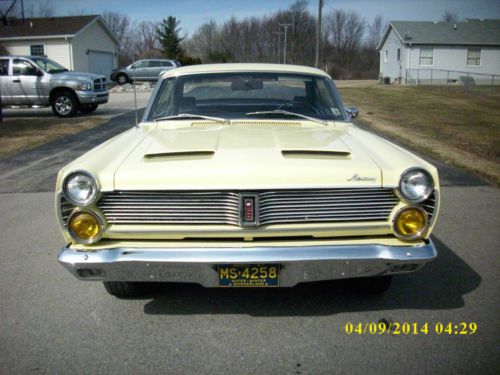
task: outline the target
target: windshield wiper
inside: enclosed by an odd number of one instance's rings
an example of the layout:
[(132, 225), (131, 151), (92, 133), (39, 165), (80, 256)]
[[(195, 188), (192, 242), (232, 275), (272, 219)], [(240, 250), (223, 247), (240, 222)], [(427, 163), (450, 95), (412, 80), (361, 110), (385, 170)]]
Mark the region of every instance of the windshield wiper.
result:
[(54, 74), (66, 72), (69, 70), (64, 68), (62, 69), (53, 69), (49, 71), (50, 74)]
[(203, 119), (226, 123), (226, 124), (230, 122), (229, 119), (209, 116), (194, 114), (182, 113), (180, 114), (162, 117), (157, 118), (153, 119), (155, 122), (158, 121), (182, 119), (187, 119), (191, 118), (196, 119)]
[(314, 117), (312, 117), (298, 113), (288, 111), (284, 110), (273, 110), (269, 111), (263, 111), (251, 112), (244, 114), (247, 116), (271, 115), (279, 114), (284, 115), (293, 116), (305, 119), (322, 124), (323, 125), (327, 126), (329, 124), (325, 121)]

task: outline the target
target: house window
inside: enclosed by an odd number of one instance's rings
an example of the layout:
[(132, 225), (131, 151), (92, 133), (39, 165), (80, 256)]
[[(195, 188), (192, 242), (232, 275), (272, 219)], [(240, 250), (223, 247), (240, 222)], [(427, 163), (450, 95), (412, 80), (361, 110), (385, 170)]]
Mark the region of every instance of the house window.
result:
[(397, 61), (400, 61), (401, 59), (401, 50), (399, 47), (397, 50)]
[(45, 55), (44, 50), (44, 45), (42, 44), (38, 44), (36, 45), (30, 45), (30, 55), (33, 56), (43, 56)]
[(467, 52), (467, 66), (480, 66), (481, 50), (482, 49), (478, 49), (474, 48), (475, 49), (468, 49)]
[(423, 66), (432, 66), (433, 64), (433, 49), (431, 48), (421, 48), (420, 51), (420, 65)]
[(384, 53), (384, 62), (387, 63), (388, 61), (388, 50), (385, 50)]

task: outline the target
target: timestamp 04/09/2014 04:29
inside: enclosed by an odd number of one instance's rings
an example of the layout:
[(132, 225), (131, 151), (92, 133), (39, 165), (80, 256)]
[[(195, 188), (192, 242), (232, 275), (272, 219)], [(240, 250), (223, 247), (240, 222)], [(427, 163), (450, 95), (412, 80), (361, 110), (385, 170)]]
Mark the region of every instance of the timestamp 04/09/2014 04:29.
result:
[(400, 322), (391, 322), (384, 320), (377, 322), (359, 322), (355, 323), (349, 322), (345, 324), (345, 334), (350, 335), (426, 335), (430, 334), (443, 335), (472, 335), (477, 333), (478, 328), (478, 324), (474, 322), (438, 322), (434, 323)]

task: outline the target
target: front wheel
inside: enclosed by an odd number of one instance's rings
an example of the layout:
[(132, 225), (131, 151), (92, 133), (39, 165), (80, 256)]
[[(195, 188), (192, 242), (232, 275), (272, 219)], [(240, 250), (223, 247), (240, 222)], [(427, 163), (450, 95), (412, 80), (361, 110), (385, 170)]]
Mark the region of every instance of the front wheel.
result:
[(94, 112), (98, 107), (98, 105), (96, 104), (86, 104), (80, 106), (79, 111), (83, 114), (88, 114)]
[(103, 282), (105, 288), (108, 293), (118, 298), (125, 298), (123, 299), (129, 298), (140, 297), (144, 292), (144, 287), (141, 283), (133, 282)]
[(60, 92), (56, 94), (53, 99), (51, 105), (53, 111), (56, 116), (65, 118), (74, 116), (78, 109), (78, 100), (75, 94), (69, 90)]
[(123, 73), (117, 76), (117, 82), (119, 85), (123, 85), (129, 82), (129, 79), (127, 75)]

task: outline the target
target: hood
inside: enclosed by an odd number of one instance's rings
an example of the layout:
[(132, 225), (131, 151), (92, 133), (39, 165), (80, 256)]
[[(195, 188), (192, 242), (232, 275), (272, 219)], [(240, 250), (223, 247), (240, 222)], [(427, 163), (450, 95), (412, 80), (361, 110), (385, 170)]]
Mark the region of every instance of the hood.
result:
[(355, 143), (351, 144), (345, 136), (346, 128), (326, 127), (319, 125), (303, 126), (300, 122), (267, 124), (246, 122), (241, 125), (199, 125), (195, 123), (184, 126), (175, 125), (171, 122), (160, 123), (123, 161), (115, 173), (114, 188), (119, 190), (164, 189), (242, 189), (246, 190), (271, 188), (346, 187), (377, 187), (382, 185), (381, 171), (377, 164)]
[(98, 75), (92, 73), (68, 71), (66, 72), (57, 73), (51, 74), (58, 79), (67, 79), (78, 80), (87, 81), (96, 79), (101, 78), (105, 78), (104, 76)]

